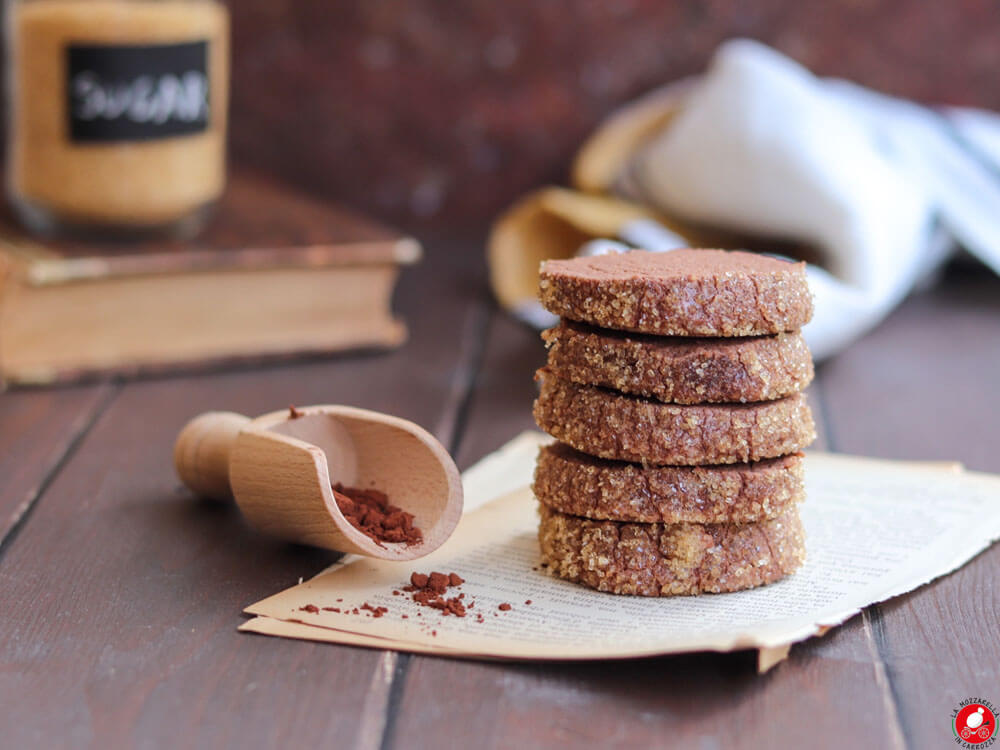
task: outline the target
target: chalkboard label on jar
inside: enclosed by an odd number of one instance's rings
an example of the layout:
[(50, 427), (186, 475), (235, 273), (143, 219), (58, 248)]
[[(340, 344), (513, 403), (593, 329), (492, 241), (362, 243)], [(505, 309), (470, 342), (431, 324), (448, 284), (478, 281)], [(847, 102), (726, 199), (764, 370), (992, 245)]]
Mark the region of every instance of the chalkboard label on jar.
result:
[(69, 138), (75, 142), (104, 142), (145, 141), (201, 133), (209, 127), (209, 80), (207, 72), (208, 41), (158, 45), (94, 45), (72, 44), (67, 48), (67, 86)]

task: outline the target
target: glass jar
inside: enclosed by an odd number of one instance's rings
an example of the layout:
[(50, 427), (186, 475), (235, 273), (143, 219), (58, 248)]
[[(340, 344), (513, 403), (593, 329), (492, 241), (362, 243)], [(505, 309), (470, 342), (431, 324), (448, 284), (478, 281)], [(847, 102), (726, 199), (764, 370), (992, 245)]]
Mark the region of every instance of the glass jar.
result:
[(229, 19), (227, 9), (213, 0), (6, 0), (8, 93), (7, 184), (9, 200), (20, 219), (32, 230), (46, 236), (117, 238), (191, 235), (200, 228), (225, 186), (225, 145), (229, 67)]

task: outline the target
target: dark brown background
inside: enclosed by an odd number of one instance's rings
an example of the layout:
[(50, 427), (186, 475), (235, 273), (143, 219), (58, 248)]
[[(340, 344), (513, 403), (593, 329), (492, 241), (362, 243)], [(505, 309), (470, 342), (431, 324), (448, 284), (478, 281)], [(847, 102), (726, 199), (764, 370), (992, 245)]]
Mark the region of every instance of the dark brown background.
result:
[(530, 1), (351, 0), (242, 0), (232, 2), (234, 47), (232, 151), (236, 160), (274, 172), (322, 195), (340, 199), (420, 233), (444, 231), (479, 237), (494, 214), (520, 193), (538, 184), (564, 179), (568, 159), (594, 125), (618, 105), (659, 84), (702, 70), (720, 41), (735, 36), (757, 37), (823, 74), (848, 77), (884, 91), (928, 101), (1000, 108), (1000, 5), (995, 0), (802, 2), (798, 0), (724, 1)]

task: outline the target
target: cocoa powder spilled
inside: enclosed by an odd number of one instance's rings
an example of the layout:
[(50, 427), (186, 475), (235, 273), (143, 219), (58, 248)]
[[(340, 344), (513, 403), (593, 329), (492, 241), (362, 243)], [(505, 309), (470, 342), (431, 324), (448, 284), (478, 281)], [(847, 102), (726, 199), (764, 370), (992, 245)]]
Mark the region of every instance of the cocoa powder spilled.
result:
[(453, 615), (459, 617), (466, 617), (467, 607), (463, 602), (464, 594), (452, 597), (445, 596), (448, 589), (461, 585), (465, 581), (461, 577), (454, 573), (447, 574), (436, 572), (425, 574), (414, 572), (411, 576), (409, 586), (404, 587), (404, 591), (412, 593), (412, 599), (420, 605), (439, 610), (444, 615)]
[(385, 543), (399, 543), (407, 545), (420, 544), (423, 540), (422, 531), (414, 525), (414, 515), (390, 503), (387, 495), (377, 489), (346, 487), (339, 483), (332, 487), (335, 500), (341, 512), (352, 525), (381, 546)]
[[(441, 616), (472, 617), (476, 623), (484, 623), (487, 613), (473, 612), (475, 601), (463, 591), (449, 596), (450, 591), (464, 584), (466, 580), (456, 573), (444, 573), (435, 571), (428, 573), (412, 572), (408, 585), (390, 589), (393, 596), (402, 596), (404, 592), (411, 595), (412, 600), (421, 607), (425, 607), (437, 610)], [(374, 605), (366, 601), (358, 607), (345, 606), (344, 608), (329, 606), (318, 607), (312, 604), (308, 604), (298, 609), (314, 614), (325, 611), (341, 614), (363, 615), (372, 618), (380, 618), (390, 613), (389, 607)], [(509, 601), (498, 604), (493, 612), (494, 617), (513, 610), (513, 606)], [(409, 614), (402, 613), (398, 616), (402, 619), (409, 619)], [(425, 631), (436, 637), (436, 631), (428, 631), (425, 626), (421, 626)], [(422, 618), (422, 612), (416, 611), (414, 616)], [(527, 605), (532, 605), (532, 600), (528, 599), (523, 602)], [(337, 598), (337, 602), (343, 602), (343, 598)]]
[(366, 601), (361, 607), (362, 610), (366, 610), (370, 612), (372, 617), (379, 618), (381, 617), (389, 611), (385, 606), (373, 606)]

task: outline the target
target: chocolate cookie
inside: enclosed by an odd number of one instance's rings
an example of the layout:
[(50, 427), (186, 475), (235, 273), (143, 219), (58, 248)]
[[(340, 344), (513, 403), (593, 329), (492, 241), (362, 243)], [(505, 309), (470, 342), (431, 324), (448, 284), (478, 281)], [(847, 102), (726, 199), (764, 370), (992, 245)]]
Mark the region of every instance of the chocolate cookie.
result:
[(537, 373), (541, 380), (540, 394), (534, 405), (534, 417), (539, 427), (563, 442), (587, 454), (604, 458), (662, 465), (696, 465), (737, 463), (777, 457), (800, 451), (815, 439), (814, 423), (805, 398), (799, 394), (763, 403), (681, 405), (669, 404), (575, 383), (555, 376), (542, 369)]
[(647, 523), (749, 523), (773, 518), (795, 507), (805, 496), (802, 454), (795, 454), (751, 464), (745, 463), (714, 466), (646, 466), (591, 457), (559, 442), (540, 448), (532, 489), (539, 502), (559, 512), (599, 520), (612, 520)]
[(586, 324), (564, 320), (541, 334), (549, 350), (548, 369), (558, 376), (581, 384), (601, 386), (673, 403), (740, 402), (773, 400), (803, 390), (812, 380), (814, 373), (812, 357), (804, 340), (799, 332), (744, 338), (695, 338), (663, 337), (594, 328)]
[(775, 518), (752, 524), (643, 524), (591, 520), (560, 513), (541, 504), (539, 534), (542, 562), (552, 574), (605, 592), (649, 596), (665, 596), (738, 591), (774, 582), (793, 572), (803, 563), (805, 556), (804, 532), (796, 509)]
[(806, 282), (805, 263), (794, 263), (767, 256), (737, 251), (682, 249), (657, 253), (642, 251), (543, 262), (540, 272), (540, 301), (546, 309), (562, 317), (607, 328), (672, 336), (755, 336), (798, 330), (812, 317), (812, 299)]

